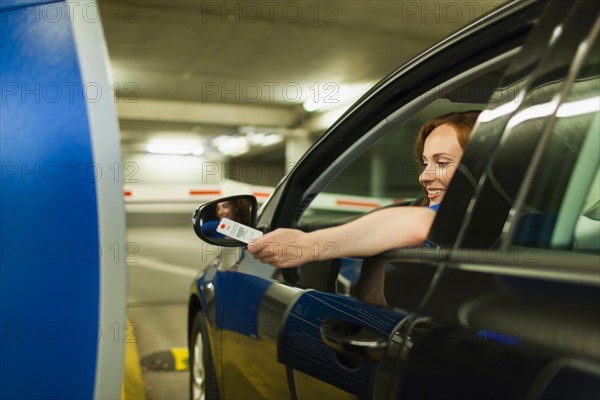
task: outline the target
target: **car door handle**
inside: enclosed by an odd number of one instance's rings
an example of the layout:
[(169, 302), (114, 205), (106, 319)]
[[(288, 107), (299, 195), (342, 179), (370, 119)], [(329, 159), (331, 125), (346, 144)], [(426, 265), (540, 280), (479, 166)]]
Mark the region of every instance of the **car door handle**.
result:
[(350, 322), (328, 317), (322, 324), (320, 330), (321, 338), (324, 343), (338, 353), (372, 361), (379, 361), (382, 357), (388, 345), (388, 338), (378, 334), (365, 327)]

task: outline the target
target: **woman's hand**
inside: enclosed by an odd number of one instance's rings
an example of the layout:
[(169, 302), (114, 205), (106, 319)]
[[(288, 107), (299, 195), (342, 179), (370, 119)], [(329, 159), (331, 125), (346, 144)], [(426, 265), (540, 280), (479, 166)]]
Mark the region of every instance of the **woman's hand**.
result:
[(254, 240), (248, 246), (248, 251), (256, 258), (262, 262), (267, 263), (279, 268), (292, 268), (317, 259), (317, 253), (315, 244), (310, 242), (308, 234), (299, 230), (291, 229), (278, 229)]

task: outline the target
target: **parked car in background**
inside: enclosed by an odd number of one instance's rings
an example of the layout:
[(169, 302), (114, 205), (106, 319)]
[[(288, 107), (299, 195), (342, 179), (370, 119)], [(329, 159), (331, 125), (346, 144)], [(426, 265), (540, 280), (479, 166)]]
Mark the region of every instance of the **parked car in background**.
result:
[[(419, 125), (431, 117), (450, 111), (473, 109), (483, 110), (430, 232), (428, 248), (406, 248), (363, 259), (335, 259), (281, 271), (252, 258), (239, 241), (202, 235), (202, 227), (222, 199), (201, 206), (192, 216), (197, 234), (205, 241), (219, 247), (221, 254), (194, 282), (189, 303), (190, 391), (192, 398), (364, 398), (549, 399), (600, 398), (600, 196), (599, 158), (600, 154), (599, 5), (591, 1), (513, 1), (419, 55), (375, 86), (321, 137), (280, 184), (259, 211), (252, 196), (244, 196), (250, 212), (245, 223), (266, 233), (280, 227), (293, 227), (307, 231), (340, 224), (361, 214), (323, 214), (312, 206), (319, 197), (333, 193), (402, 199), (397, 206), (404, 206), (419, 195), (418, 168), (412, 159), (412, 147)], [(355, 287), (375, 267), (382, 272), (366, 292)]]

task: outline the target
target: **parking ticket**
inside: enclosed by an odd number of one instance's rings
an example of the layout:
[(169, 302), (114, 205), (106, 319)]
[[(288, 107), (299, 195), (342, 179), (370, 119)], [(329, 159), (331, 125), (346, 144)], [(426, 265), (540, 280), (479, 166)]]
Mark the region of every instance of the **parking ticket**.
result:
[(223, 218), (220, 222), (217, 228), (217, 232), (229, 237), (240, 241), (248, 244), (254, 239), (259, 237), (263, 235), (261, 231), (254, 229), (250, 227), (234, 221), (227, 218)]

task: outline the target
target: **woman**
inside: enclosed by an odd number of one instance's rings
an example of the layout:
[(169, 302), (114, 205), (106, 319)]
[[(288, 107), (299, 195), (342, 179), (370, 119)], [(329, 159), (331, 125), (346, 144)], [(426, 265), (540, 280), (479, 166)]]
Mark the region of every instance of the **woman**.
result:
[(227, 218), (246, 225), (250, 223), (250, 206), (247, 200), (241, 199), (237, 199), (233, 200), (227, 201), (217, 203), (214, 213), (216, 218), (215, 220), (204, 221), (202, 228), (202, 232), (207, 236), (215, 238), (226, 238), (226, 236), (216, 231), (221, 219), (223, 218)]
[(278, 229), (255, 240), (249, 244), (248, 249), (255, 258), (280, 268), (290, 268), (310, 262), (342, 257), (369, 257), (394, 248), (419, 246), (424, 242), (428, 234), (438, 208), (463, 154), (463, 150), (480, 111), (467, 111), (450, 113), (430, 120), (420, 129), (415, 146), (415, 153), (423, 169), (418, 179), (426, 196), (421, 204), (429, 207), (395, 207), (378, 210), (343, 225), (307, 233), (294, 229)]
[(242, 199), (237, 199), (218, 203), (216, 211), (218, 219), (227, 218), (240, 223), (244, 224), (248, 224), (250, 219), (249, 209), (250, 207), (247, 201)]

